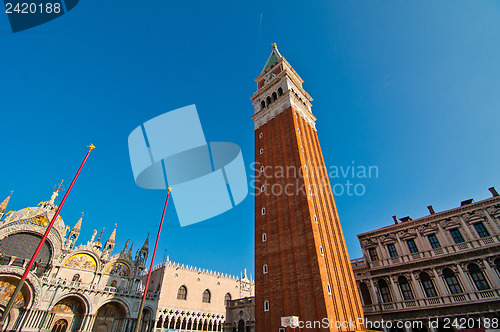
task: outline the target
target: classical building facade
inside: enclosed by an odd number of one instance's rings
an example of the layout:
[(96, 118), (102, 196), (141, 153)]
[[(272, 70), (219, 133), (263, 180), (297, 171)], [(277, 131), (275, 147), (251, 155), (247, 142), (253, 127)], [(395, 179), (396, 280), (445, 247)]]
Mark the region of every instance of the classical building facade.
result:
[[(394, 320), (419, 321), (421, 326), (415, 324), (413, 330), (432, 331), (445, 328), (463, 329), (474, 328), (498, 329), (500, 314), (500, 197), (494, 188), (489, 188), (494, 197), (477, 202), (471, 199), (462, 202), (460, 207), (437, 213), (429, 206), (430, 215), (413, 220), (409, 217), (398, 219), (394, 217), (395, 224), (358, 235), (364, 258), (351, 260), (366, 317), (369, 321)], [(394, 325), (392, 331), (398, 328)]]
[(164, 329), (175, 329), (181, 331), (233, 331), (233, 327), (238, 327), (242, 318), (244, 327), (250, 328), (244, 332), (253, 332), (255, 321), (253, 316), (246, 315), (234, 322), (231, 313), (231, 320), (227, 321), (227, 312), (231, 312), (232, 301), (236, 299), (247, 298), (254, 295), (254, 282), (247, 275), (246, 270), (238, 277), (176, 263), (167, 258), (165, 262), (155, 267), (151, 273), (150, 288), (159, 294), (157, 310), (155, 314), (156, 322), (156, 331), (164, 331)]
[[(316, 119), (311, 110), (311, 98), (302, 86), (303, 81), (274, 45), (262, 73), (256, 78), (257, 90), (251, 97), (254, 106), (255, 140), (255, 229), (256, 332), (280, 331), (282, 317), (298, 316), (301, 321), (315, 323), (310, 331), (349, 331), (355, 329), (345, 323), (363, 318), (362, 308), (324, 161), (315, 126)], [(325, 319), (334, 322), (342, 322), (342, 327), (332, 323), (327, 330), (315, 324)]]
[[(97, 229), (86, 244), (75, 246), (81, 230), (83, 217), (78, 220), (73, 228), (67, 226), (59, 215), (22, 290), (5, 326), (7, 331), (80, 331), (113, 332), (132, 331), (135, 326), (142, 294), (141, 281), (148, 252), (148, 241), (133, 255), (132, 244), (128, 249), (128, 243), (118, 254), (113, 254), (115, 243), (116, 227), (105, 242), (101, 242), (102, 231), (97, 239)], [(56, 190), (49, 201), (42, 202), (36, 207), (28, 207), (19, 211), (5, 213), (10, 196), (0, 205), (0, 215), (4, 217), (0, 225), (0, 308), (3, 310), (27, 264), (54, 214), (57, 207), (54, 202), (60, 190)], [(158, 296), (150, 293), (145, 305), (142, 331), (152, 331)]]

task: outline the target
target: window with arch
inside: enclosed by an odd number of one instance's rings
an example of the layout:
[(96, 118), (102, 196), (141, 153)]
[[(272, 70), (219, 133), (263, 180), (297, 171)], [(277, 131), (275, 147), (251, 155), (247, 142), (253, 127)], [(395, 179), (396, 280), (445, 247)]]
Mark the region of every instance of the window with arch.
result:
[[(16, 258), (12, 264), (14, 266), (23, 266), (24, 262), (30, 260), (38, 245), (42, 237), (37, 234), (23, 232), (8, 235), (7, 237), (0, 241), (0, 252), (4, 253), (5, 259), (10, 258), (15, 256)], [(43, 273), (51, 260), (52, 254), (52, 249), (48, 241), (45, 241), (37, 258), (37, 262), (40, 261), (40, 264), (36, 272), (37, 276)]]
[(266, 105), (265, 101), (261, 101), (261, 109), (265, 108), (266, 106)]
[(362, 300), (364, 305), (372, 305), (372, 301), (371, 297), (367, 284), (363, 282), (361, 282), (360, 285), (360, 291)]
[(283, 90), (280, 86), (280, 88), (278, 88), (278, 96), (282, 96), (283, 94)]
[(316, 224), (318, 224), (318, 219), (316, 215), (315, 216), (314, 214), (313, 219)]
[(259, 134), (259, 138), (262, 138), (263, 137), (263, 133), (262, 132)]
[(59, 319), (54, 325), (51, 331), (52, 332), (66, 332), (68, 327), (68, 322), (64, 319)]
[(329, 295), (332, 295), (332, 292), (331, 287), (329, 283), (327, 283), (327, 291)]
[(268, 266), (269, 265), (265, 264), (263, 266), (263, 274), (267, 274), (268, 272)]
[(304, 169), (305, 173), (308, 173), (308, 169), (307, 166), (304, 166)]
[(475, 286), (478, 290), (485, 290), (490, 289), (490, 287), (483, 273), (477, 264), (471, 263), (467, 266), (470, 275), (471, 277), (474, 282)]
[(398, 281), (401, 291), (404, 300), (408, 301), (409, 300), (413, 300), (414, 298), (414, 296), (410, 285), (406, 277), (402, 276), (401, 275), (398, 279)]
[(298, 131), (298, 134), (300, 134), (300, 129), (296, 130)]
[(264, 152), (264, 149), (261, 148), (259, 152), (261, 154), (265, 153)]
[(204, 289), (206, 290), (203, 293), (202, 298), (202, 302), (205, 303), (210, 303), (211, 301), (211, 293), (208, 289)]
[(489, 237), (490, 235), (488, 231), (485, 227), (483, 223), (484, 222), (481, 222), (474, 224), (474, 227), (476, 231), (480, 237), (481, 238)]
[(268, 234), (264, 233), (262, 235), (262, 242), (266, 242), (267, 240), (267, 235)]
[(264, 312), (269, 312), (270, 308), (270, 304), (268, 300), (265, 300), (264, 303)]
[(72, 279), (73, 282), (79, 282), (80, 280), (80, 276), (79, 274), (75, 274)]
[(423, 272), (419, 275), (426, 297), (436, 297), (437, 293), (433, 283), (430, 277), (426, 272)]
[(266, 99), (266, 106), (270, 106), (268, 105), (271, 104), (271, 98), (268, 96)]
[(224, 302), (226, 307), (228, 307), (230, 304), (230, 300), (231, 302), (232, 298), (230, 294), (231, 293), (226, 293), (225, 297), (224, 298)]
[(322, 246), (319, 247), (321, 256), (324, 256), (324, 250)]
[(157, 323), (156, 327), (158, 328), (162, 328), (163, 324), (163, 318), (161, 314), (160, 316)]
[(313, 196), (313, 193), (311, 188), (310, 187), (308, 191), (310, 196)]
[(498, 260), (497, 258), (494, 262), (497, 272), (500, 273), (500, 257)]
[(265, 186), (263, 186), (265, 185), (261, 186), (261, 192), (264, 192), (265, 190)]
[(187, 298), (187, 288), (183, 285), (179, 287), (177, 294), (177, 299), (180, 300), (186, 300)]
[(276, 92), (273, 92), (272, 95), (272, 99), (274, 102), (277, 98), (277, 96)]
[(300, 148), (303, 153), (304, 151), (304, 147), (302, 145)]
[(264, 172), (264, 166), (261, 166), (260, 171), (263, 172)]
[(447, 285), (452, 295), (453, 294), (458, 294), (462, 293), (462, 289), (458, 280), (455, 274), (451, 269), (447, 268), (446, 267), (443, 271), (443, 275)]
[(382, 279), (381, 278), (378, 282), (378, 285), (380, 293), (381, 298), (383, 303), (387, 303), (392, 302), (392, 300), (389, 288), (386, 281)]
[(265, 215), (266, 213), (266, 208), (262, 208), (261, 211), (261, 215)]

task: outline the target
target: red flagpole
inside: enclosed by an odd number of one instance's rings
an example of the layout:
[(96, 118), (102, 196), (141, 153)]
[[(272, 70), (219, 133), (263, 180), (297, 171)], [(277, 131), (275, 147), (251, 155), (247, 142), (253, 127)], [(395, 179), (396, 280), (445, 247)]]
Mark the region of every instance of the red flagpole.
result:
[(21, 278), (17, 285), (15, 290), (10, 299), (0, 319), (0, 329), (2, 328), (5, 321), (11, 310), (18, 295), (21, 290), (30, 271), (35, 261), (53, 226), (65, 201), (81, 171), (88, 158), (90, 153), (96, 146), (92, 145), (88, 146), (89, 150), (79, 168), (70, 185), (63, 198), (54, 215), (34, 253), (27, 266), (24, 273)]
[(153, 266), (158, 243), (162, 227), (167, 206), (171, 190), (171, 188), (168, 188), (168, 192), (165, 203), (157, 235), (151, 261), (147, 279), (144, 290), (144, 292), (141, 303), (138, 315), (137, 320), (135, 331), (136, 332), (138, 332), (140, 328), (142, 316), (142, 313), (147, 294), (149, 284)]

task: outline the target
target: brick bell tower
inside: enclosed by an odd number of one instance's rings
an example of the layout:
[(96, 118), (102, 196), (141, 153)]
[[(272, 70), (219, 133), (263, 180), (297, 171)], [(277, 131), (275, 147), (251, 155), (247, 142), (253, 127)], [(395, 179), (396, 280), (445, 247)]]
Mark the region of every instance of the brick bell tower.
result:
[(281, 317), (298, 316), (301, 322), (324, 322), (327, 318), (330, 324), (303, 329), (303, 331), (350, 331), (363, 329), (363, 325), (335, 326), (335, 322), (354, 322), (363, 317), (363, 312), (323, 157), (315, 126), (316, 119), (311, 112), (311, 98), (302, 87), (303, 81), (274, 45), (272, 51), (262, 72), (256, 79), (259, 88), (251, 97), (255, 111), (252, 118), (255, 124), (255, 232), (256, 332), (278, 332), (281, 325)]

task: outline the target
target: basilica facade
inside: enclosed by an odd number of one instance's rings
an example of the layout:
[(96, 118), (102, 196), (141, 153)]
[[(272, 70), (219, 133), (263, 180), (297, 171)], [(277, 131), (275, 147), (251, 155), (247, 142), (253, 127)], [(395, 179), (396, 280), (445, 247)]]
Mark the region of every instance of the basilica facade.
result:
[[(81, 331), (110, 332), (134, 331), (142, 295), (142, 280), (149, 251), (147, 238), (142, 247), (134, 253), (132, 247), (127, 244), (122, 250), (114, 254), (115, 245), (116, 227), (106, 241), (102, 240), (102, 232), (98, 235), (96, 229), (87, 243), (75, 246), (80, 234), (83, 220), (83, 215), (71, 229), (59, 215), (44, 245), (5, 325), (7, 331)], [(0, 204), (0, 217), (4, 219), (0, 224), (0, 310), (5, 307), (26, 265), (34, 252), (57, 208), (55, 201), (60, 190), (55, 190), (49, 201), (43, 201), (35, 207), (30, 207), (17, 211), (6, 212), (10, 196)], [(143, 316), (142, 331), (152, 331), (154, 326), (154, 315), (158, 301), (158, 294), (149, 293), (144, 307)]]

